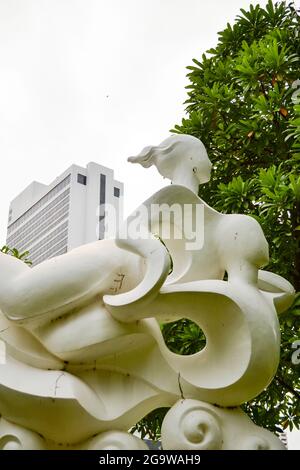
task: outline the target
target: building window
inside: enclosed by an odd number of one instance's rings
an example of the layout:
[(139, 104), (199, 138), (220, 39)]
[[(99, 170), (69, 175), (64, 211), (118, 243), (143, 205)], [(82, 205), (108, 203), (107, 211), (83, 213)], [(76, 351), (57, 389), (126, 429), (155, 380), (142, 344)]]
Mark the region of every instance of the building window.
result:
[(8, 227), (8, 235), (9, 235), (27, 219), (34, 213), (36, 212), (59, 192), (70, 183), (70, 174), (51, 190), (36, 203), (21, 216), (12, 224)]
[(45, 207), (42, 209), (27, 222), (24, 224), (11, 235), (7, 236), (7, 246), (19, 246), (24, 244), (28, 242), (32, 238), (33, 234), (37, 236), (42, 230), (47, 229), (48, 224), (50, 224), (57, 219), (63, 215), (68, 216), (69, 206), (69, 199), (70, 189), (68, 188)]
[(106, 191), (106, 175), (102, 174), (100, 176), (100, 196), (99, 201), (100, 205), (99, 224), (99, 239), (103, 239), (104, 238), (105, 226), (105, 211)]
[(106, 186), (106, 175), (102, 174), (100, 176), (100, 205), (105, 204), (105, 200)]
[(118, 198), (120, 197), (120, 189), (116, 187), (114, 187), (114, 196)]
[(77, 182), (81, 184), (86, 185), (87, 179), (87, 177), (81, 174), (77, 174)]

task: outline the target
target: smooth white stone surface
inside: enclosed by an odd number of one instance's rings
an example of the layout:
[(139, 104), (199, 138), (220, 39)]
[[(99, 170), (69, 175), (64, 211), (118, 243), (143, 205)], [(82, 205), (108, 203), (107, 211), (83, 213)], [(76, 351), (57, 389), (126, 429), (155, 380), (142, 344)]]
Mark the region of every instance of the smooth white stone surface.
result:
[[(198, 184), (209, 180), (211, 165), (202, 143), (192, 136), (171, 136), (158, 147), (148, 147), (130, 160), (146, 167), (154, 165), (162, 175), (172, 180), (173, 184), (160, 190), (142, 205), (149, 210), (152, 204), (189, 204), (194, 208), (204, 205), (203, 233), (205, 242), (199, 250), (186, 250), (187, 237), (164, 239), (165, 246), (155, 235), (161, 230), (160, 221), (141, 208), (137, 221), (146, 228), (150, 222), (154, 234), (147, 239), (119, 238), (89, 244), (30, 268), (21, 261), (0, 252), (0, 337), (6, 344), (6, 362), (0, 366), (0, 449), (84, 448), (89, 449), (146, 448), (143, 442), (127, 433), (128, 429), (151, 410), (161, 406), (173, 406), (164, 421), (162, 437), (164, 449), (194, 448), (192, 444), (199, 441), (200, 448), (281, 448), (280, 441), (268, 432), (258, 428), (238, 409), (225, 409), (211, 406), (236, 407), (259, 394), (271, 382), (279, 362), (280, 335), (277, 315), (291, 304), (294, 294), (293, 288), (284, 278), (260, 269), (268, 262), (268, 246), (260, 225), (249, 216), (219, 214), (197, 196)], [(160, 321), (173, 321), (180, 318), (189, 318), (201, 327), (206, 336), (206, 348), (191, 356), (180, 356), (171, 352), (166, 346), (159, 325)], [(200, 441), (197, 432), (207, 428)], [(185, 420), (184, 429), (180, 423), (182, 412)], [(228, 281), (223, 280), (225, 270), (228, 274)], [(170, 275), (171, 257), (174, 269)]]

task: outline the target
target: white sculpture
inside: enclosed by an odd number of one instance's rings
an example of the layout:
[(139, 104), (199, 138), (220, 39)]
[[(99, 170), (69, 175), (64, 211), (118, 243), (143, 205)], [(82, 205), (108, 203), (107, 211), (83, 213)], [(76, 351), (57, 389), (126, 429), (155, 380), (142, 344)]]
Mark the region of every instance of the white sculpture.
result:
[[(160, 234), (163, 222), (149, 210), (153, 204), (178, 205), (183, 208), (189, 207), (192, 215), (200, 205), (204, 206), (203, 245), (199, 250), (186, 250), (189, 235), (185, 232), (161, 241), (150, 233), (147, 239), (120, 238), (92, 243), (78, 248), (64, 255), (48, 260), (33, 268), (10, 256), (0, 253), (0, 337), (6, 344), (6, 363), (0, 365), (0, 449), (146, 449), (144, 442), (126, 431), (152, 409), (162, 406), (171, 406), (163, 424), (162, 439), (163, 449), (282, 449), (282, 443), (269, 432), (254, 425), (238, 406), (261, 392), (271, 381), (278, 365), (280, 338), (277, 315), (291, 304), (294, 293), (293, 287), (281, 277), (258, 269), (268, 262), (268, 246), (259, 224), (249, 216), (221, 214), (208, 206), (197, 195), (198, 185), (209, 180), (211, 165), (203, 144), (192, 136), (174, 135), (157, 147), (146, 147), (139, 156), (128, 159), (147, 167), (154, 164), (160, 173), (174, 183), (157, 192), (139, 208), (133, 218), (147, 232), (150, 223), (153, 233)], [(179, 318), (189, 318), (200, 326), (206, 335), (207, 344), (203, 350), (191, 356), (180, 356), (171, 352), (165, 345), (158, 321), (172, 321)], [(175, 219), (172, 223), (178, 233), (181, 229)], [(228, 281), (223, 281), (225, 270), (228, 274)], [(171, 258), (174, 268), (170, 274)]]

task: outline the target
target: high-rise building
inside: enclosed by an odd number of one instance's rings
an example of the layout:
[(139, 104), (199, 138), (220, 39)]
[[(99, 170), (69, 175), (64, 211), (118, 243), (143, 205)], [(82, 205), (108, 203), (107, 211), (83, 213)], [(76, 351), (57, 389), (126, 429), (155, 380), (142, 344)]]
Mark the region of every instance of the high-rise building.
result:
[(78, 246), (103, 238), (106, 224), (104, 209), (108, 204), (114, 207), (117, 214), (122, 215), (123, 184), (115, 180), (113, 170), (98, 164), (91, 162), (84, 168), (73, 164), (49, 185), (45, 185), (34, 181), (27, 187), (10, 203), (6, 244), (12, 248), (16, 248), (21, 252), (29, 250), (29, 257), (35, 265), (47, 259), (64, 253)]

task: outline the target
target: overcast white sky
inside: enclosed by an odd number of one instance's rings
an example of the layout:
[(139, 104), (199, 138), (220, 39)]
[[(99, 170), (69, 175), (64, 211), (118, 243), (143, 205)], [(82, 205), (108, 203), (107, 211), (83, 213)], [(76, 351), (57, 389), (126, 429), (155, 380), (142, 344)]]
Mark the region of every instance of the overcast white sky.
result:
[(34, 180), (48, 184), (71, 164), (86, 165), (90, 160), (114, 168), (116, 177), (125, 183), (125, 208), (127, 212), (164, 184), (154, 169), (146, 170), (126, 162), (127, 156), (137, 153), (144, 146), (158, 143), (168, 136), (169, 130), (183, 118), (187, 67), (194, 57), (200, 58), (203, 52), (216, 44), (217, 35), (239, 12), (240, 7), (249, 7), (249, 0), (215, 0), (210, 2), (199, 0), (0, 0), (0, 146), (1, 166), (0, 203), (0, 245), (5, 242), (9, 201)]
[[(84, 165), (90, 161), (95, 161), (114, 169), (116, 177), (125, 183), (125, 206), (128, 212), (163, 184), (161, 178), (153, 169), (146, 170), (126, 162), (127, 156), (137, 153), (144, 146), (158, 143), (168, 136), (169, 130), (183, 117), (186, 94), (186, 66), (191, 64), (192, 58), (200, 58), (203, 52), (216, 44), (218, 32), (234, 19), (241, 7), (247, 8), (251, 2), (246, 0), (0, 0), (0, 156), (1, 160), (0, 209), (0, 245), (4, 245), (9, 202), (33, 180), (49, 183), (72, 163)], [(295, 445), (299, 447), (299, 441), (294, 434)], [(266, 1), (254, 1), (261, 4), (265, 6)]]

